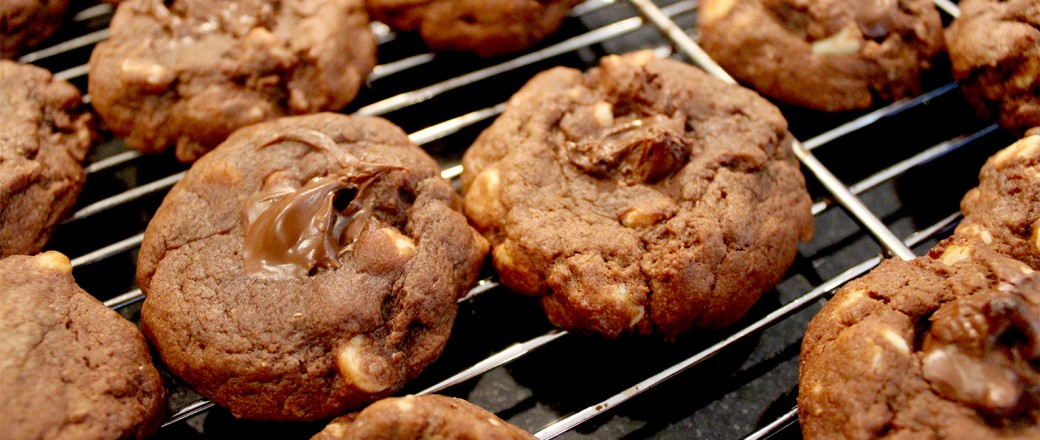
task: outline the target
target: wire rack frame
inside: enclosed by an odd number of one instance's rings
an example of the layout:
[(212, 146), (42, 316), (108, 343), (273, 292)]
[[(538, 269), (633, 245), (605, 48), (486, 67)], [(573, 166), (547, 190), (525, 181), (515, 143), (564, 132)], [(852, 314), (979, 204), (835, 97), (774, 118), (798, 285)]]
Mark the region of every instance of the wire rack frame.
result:
[[(812, 152), (817, 149), (895, 115), (918, 108), (958, 89), (950, 82), (916, 97), (901, 100), (850, 120), (796, 145), (795, 151), (805, 167), (824, 184), (830, 196), (818, 199), (812, 208), (814, 215), (820, 215), (837, 206), (849, 212), (881, 246), (884, 253), (906, 259), (915, 257), (910, 249), (947, 231), (960, 218), (956, 212), (902, 239), (867, 208), (859, 196), (902, 175), (911, 169), (942, 157), (996, 131), (993, 125), (940, 142), (850, 185), (844, 185)], [(732, 78), (702, 51), (687, 31), (673, 21), (676, 16), (694, 13), (696, 2), (680, 2), (661, 7), (648, 0), (629, 0), (639, 15), (612, 22), (540, 49), (497, 64), (490, 65), (360, 107), (355, 114), (382, 115), (416, 105), (453, 90), (549, 60), (562, 54), (583, 50), (650, 26), (654, 27), (671, 42), (654, 50), (662, 57), (677, 55), (685, 57), (715, 76), (733, 83)], [(616, 394), (548, 424), (535, 434), (540, 438), (554, 438), (654, 387), (827, 296), (846, 282), (867, 272), (881, 261), (883, 254), (860, 261), (837, 276), (825, 280), (803, 294), (676, 364), (627, 387), (620, 385)], [(516, 342), (423, 390), (418, 393), (435, 392), (465, 382), (518, 359), (569, 335), (566, 331), (553, 329), (531, 339)], [(178, 172), (82, 206), (67, 219), (65, 224), (77, 222), (149, 195), (161, 194), (182, 178), (184, 173)], [(409, 138), (421, 145), (436, 141), (492, 119), (504, 110), (504, 102), (454, 117), (411, 133)], [(19, 61), (34, 63), (90, 46), (107, 38), (107, 29), (101, 29), (25, 55)], [(377, 66), (369, 78), (371, 82), (422, 67), (435, 61), (436, 54), (422, 53)], [(136, 234), (74, 258), (73, 266), (86, 266), (140, 246), (142, 234)], [(138, 152), (123, 151), (87, 165), (88, 174), (98, 173), (132, 163), (142, 157)], [(795, 423), (798, 417), (795, 408), (749, 434), (748, 438), (764, 438)], [(178, 409), (163, 426), (169, 426), (208, 410), (213, 404), (200, 400)], [(134, 289), (105, 301), (106, 305), (119, 310), (143, 300), (140, 290)], [(99, 5), (79, 11), (72, 21), (96, 20), (112, 13), (110, 5)], [(590, 0), (576, 7), (572, 15), (579, 17), (621, 2), (606, 0)], [(464, 303), (497, 287), (494, 278), (485, 278), (460, 302)], [(66, 79), (81, 78), (88, 73), (88, 66), (81, 64), (57, 72), (56, 76)], [(381, 45), (394, 41), (396, 35), (380, 24), (374, 22), (373, 31)], [(936, 0), (937, 6), (951, 17), (957, 16), (957, 6), (950, 1)], [(459, 165), (444, 168), (442, 176), (453, 180), (462, 172)]]

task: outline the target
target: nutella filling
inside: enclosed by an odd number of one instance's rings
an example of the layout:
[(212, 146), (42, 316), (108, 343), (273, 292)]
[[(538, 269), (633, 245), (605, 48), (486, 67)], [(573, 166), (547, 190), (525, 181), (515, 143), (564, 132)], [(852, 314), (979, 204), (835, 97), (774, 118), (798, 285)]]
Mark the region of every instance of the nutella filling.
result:
[[(561, 123), (561, 129), (568, 140), (563, 143), (570, 162), (586, 173), (598, 177), (605, 177), (616, 173), (628, 184), (655, 183), (666, 178), (684, 165), (690, 149), (685, 134), (685, 116), (679, 112), (672, 116), (656, 115), (641, 117), (630, 115), (623, 117), (606, 116), (596, 112), (601, 109), (594, 109), (592, 118), (597, 124), (575, 123), (566, 116)], [(600, 106), (609, 106), (605, 102)]]
[(313, 178), (297, 189), (289, 180), (274, 183), (249, 199), (246, 204), (244, 262), (247, 273), (271, 276), (280, 278), (303, 277), (320, 268), (334, 269), (340, 267), (340, 257), (360, 235), (373, 214), (372, 184), (384, 173), (402, 168), (388, 165), (356, 164), (337, 173)]
[(992, 290), (946, 304), (932, 316), (932, 326), (924, 340), (922, 363), (922, 372), (937, 393), (947, 398), (967, 404), (987, 415), (995, 417), (1014, 417), (1036, 407), (1040, 398), (1040, 372), (1037, 368), (1037, 362), (1040, 358), (1040, 304), (1031, 302), (1020, 294)]

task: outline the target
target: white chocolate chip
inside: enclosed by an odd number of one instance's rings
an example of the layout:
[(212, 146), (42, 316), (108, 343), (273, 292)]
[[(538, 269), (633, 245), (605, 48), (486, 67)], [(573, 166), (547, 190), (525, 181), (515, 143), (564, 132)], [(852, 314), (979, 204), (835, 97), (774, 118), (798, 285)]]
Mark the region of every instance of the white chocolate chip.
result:
[(659, 217), (635, 208), (624, 211), (621, 217), (621, 222), (625, 227), (632, 228), (644, 227), (652, 225), (657, 222), (658, 218)]
[(602, 101), (595, 104), (593, 110), (593, 115), (596, 122), (602, 127), (606, 128), (614, 126), (613, 106), (607, 102)]
[(634, 303), (631, 299), (628, 287), (623, 284), (616, 285), (610, 292), (610, 295), (615, 298), (622, 307), (634, 313), (628, 326), (633, 327), (645, 317), (645, 308)]
[(967, 247), (956, 245), (951, 245), (944, 251), (940, 258), (940, 261), (947, 265), (951, 266), (968, 258), (971, 253), (971, 249)]
[(840, 31), (826, 38), (813, 42), (811, 47), (813, 55), (844, 55), (858, 53), (861, 47), (862, 42), (854, 25), (850, 25), (845, 27)]
[(516, 257), (516, 246), (511, 240), (507, 240), (501, 244), (493, 248), (492, 253), (494, 266), (505, 283), (519, 293), (530, 295), (544, 293), (546, 286), (540, 274), (527, 264)]
[(1040, 252), (1040, 219), (1039, 219), (1033, 223), (1031, 227), (1032, 231), (1032, 238), (1034, 246)]
[(163, 90), (174, 81), (175, 77), (171, 70), (159, 64), (149, 61), (131, 58), (124, 60), (120, 67), (121, 70), (126, 77), (137, 84), (154, 91)]
[(396, 405), (399, 411), (404, 412), (408, 412), (412, 410), (415, 406), (407, 399), (396, 399)]
[(347, 342), (340, 350), (336, 358), (336, 364), (341, 375), (346, 382), (362, 392), (375, 393), (385, 390), (391, 385), (392, 372), (391, 367), (387, 360), (369, 350), (370, 341), (368, 337), (363, 335), (357, 335)]
[(840, 303), (835, 306), (839, 310), (843, 310), (859, 302), (866, 297), (866, 291), (861, 289), (856, 289), (845, 294)]
[(492, 425), (493, 426), (501, 426), (501, 423), (496, 420), (493, 418), (487, 418), (488, 423)]
[(706, 0), (701, 3), (699, 12), (702, 18), (704, 23), (711, 23), (725, 16), (736, 5), (736, 0)]
[(381, 231), (386, 234), (393, 244), (399, 256), (410, 258), (416, 254), (416, 247), (414, 241), (409, 237), (402, 234), (393, 228), (382, 228)]
[(49, 251), (40, 254), (35, 257), (35, 263), (40, 267), (45, 269), (54, 270), (65, 273), (72, 273), (72, 268), (71, 263), (68, 257), (61, 253), (54, 251)]
[(323, 432), (328, 433), (330, 437), (336, 438), (340, 438), (344, 437), (345, 432), (345, 428), (342, 424), (336, 423), (332, 423), (327, 425)]
[(885, 329), (881, 331), (881, 336), (888, 342), (901, 354), (905, 356), (910, 356), (910, 347), (904, 338), (891, 329)]
[(641, 66), (645, 65), (658, 58), (657, 57), (653, 50), (641, 50), (633, 53), (629, 53), (626, 57), (630, 62), (636, 65)]
[(881, 372), (882, 368), (883, 352), (878, 346), (874, 345), (873, 348), (873, 354), (871, 364), (872, 371)]

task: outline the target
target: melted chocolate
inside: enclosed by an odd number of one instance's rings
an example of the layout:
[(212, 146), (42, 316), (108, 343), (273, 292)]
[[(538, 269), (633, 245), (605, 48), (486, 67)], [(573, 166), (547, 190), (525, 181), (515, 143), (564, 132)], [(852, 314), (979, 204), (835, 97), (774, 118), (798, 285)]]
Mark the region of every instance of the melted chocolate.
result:
[[(244, 264), (249, 274), (262, 274), (281, 278), (302, 277), (321, 267), (334, 269), (340, 267), (339, 257), (344, 250), (359, 237), (372, 215), (373, 200), (370, 189), (374, 181), (384, 173), (403, 168), (387, 165), (358, 164), (340, 170), (337, 174), (315, 177), (298, 189), (288, 182), (275, 183), (252, 197), (246, 204)], [(336, 207), (343, 204), (341, 199), (346, 195), (350, 200), (341, 210)]]
[(574, 139), (564, 143), (570, 162), (590, 175), (604, 177), (617, 173), (625, 181), (631, 184), (646, 183), (655, 183), (669, 176), (685, 164), (689, 148), (685, 135), (685, 118), (681, 113), (671, 117), (657, 115), (641, 118), (617, 118), (612, 126), (593, 129), (583, 128), (582, 132), (564, 129), (565, 133)]
[(933, 315), (931, 328), (925, 338), (922, 370), (925, 377), (940, 395), (967, 404), (988, 415), (999, 417), (1013, 417), (1035, 407), (1040, 399), (1040, 374), (1034, 365), (1040, 357), (1040, 305), (1031, 303), (1020, 295), (1008, 292), (989, 291), (948, 303)]

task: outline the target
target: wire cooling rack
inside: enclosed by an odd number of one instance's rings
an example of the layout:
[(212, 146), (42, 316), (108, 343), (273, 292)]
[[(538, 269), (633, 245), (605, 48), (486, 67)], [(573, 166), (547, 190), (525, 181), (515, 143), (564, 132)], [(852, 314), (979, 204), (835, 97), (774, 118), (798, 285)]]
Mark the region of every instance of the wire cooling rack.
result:
[[(1014, 140), (970, 111), (949, 73), (949, 66), (940, 61), (926, 79), (925, 93), (868, 111), (828, 114), (781, 106), (799, 143), (795, 147), (809, 184), (817, 230), (814, 239), (804, 244), (786, 278), (737, 324), (719, 332), (692, 332), (671, 343), (637, 335), (608, 340), (556, 330), (545, 318), (537, 302), (499, 287), (490, 271), (461, 303), (453, 333), (442, 356), (401, 394), (436, 392), (464, 398), (543, 438), (799, 438), (796, 409), (798, 352), (804, 328), (828, 295), (846, 282), (865, 273), (887, 256), (910, 258), (927, 250), (956, 224), (959, 198), (977, 183), (977, 173), (986, 157)], [(379, 63), (358, 98), (343, 112), (382, 116), (403, 127), (414, 141), (439, 160), (445, 178), (456, 179), (462, 153), (503, 108), (508, 97), (537, 72), (560, 65), (583, 69), (594, 66), (602, 55), (644, 49), (692, 63), (721, 78), (732, 81), (695, 43), (696, 1), (588, 0), (575, 8), (561, 30), (535, 48), (520, 54), (484, 59), (462, 54), (430, 54), (413, 34), (395, 34), (378, 22), (371, 25), (379, 43)], [(169, 155), (142, 156), (109, 135), (88, 158), (88, 181), (74, 213), (57, 230), (48, 247), (70, 255), (79, 285), (131, 320), (137, 320), (142, 296), (132, 280), (144, 228), (167, 191), (188, 169)], [(250, 433), (308, 439), (323, 423), (245, 422), (214, 406), (168, 375), (170, 415), (157, 438), (219, 438)], [(21, 57), (20, 61), (40, 65), (85, 90), (89, 54), (95, 44), (107, 38), (112, 6), (79, 1), (64, 28), (41, 49)], [(959, 13), (955, 2), (936, 0), (947, 23)]]

